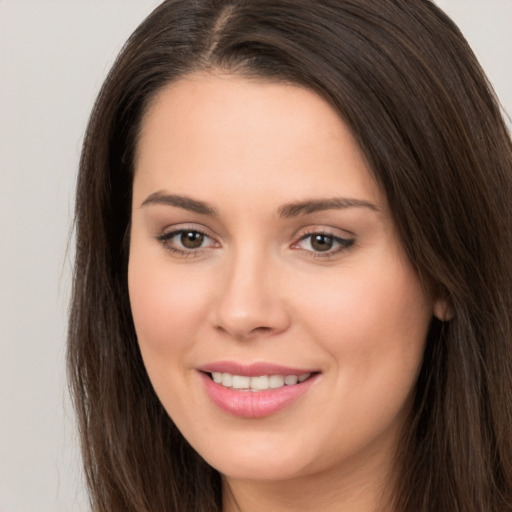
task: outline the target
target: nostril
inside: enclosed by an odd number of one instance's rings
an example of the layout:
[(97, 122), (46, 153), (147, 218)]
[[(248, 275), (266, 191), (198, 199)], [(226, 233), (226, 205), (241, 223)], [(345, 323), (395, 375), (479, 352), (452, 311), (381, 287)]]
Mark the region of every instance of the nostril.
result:
[(272, 330), (272, 328), (271, 327), (261, 326), (262, 327), (257, 327), (252, 330), (251, 332), (268, 332)]

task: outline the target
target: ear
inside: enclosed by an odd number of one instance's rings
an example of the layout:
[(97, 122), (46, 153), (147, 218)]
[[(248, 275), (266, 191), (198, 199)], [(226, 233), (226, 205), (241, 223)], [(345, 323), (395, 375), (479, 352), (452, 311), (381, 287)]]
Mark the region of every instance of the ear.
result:
[(453, 318), (454, 314), (453, 308), (446, 299), (435, 299), (433, 306), (433, 313), (435, 317), (441, 321), (445, 322), (449, 321)]

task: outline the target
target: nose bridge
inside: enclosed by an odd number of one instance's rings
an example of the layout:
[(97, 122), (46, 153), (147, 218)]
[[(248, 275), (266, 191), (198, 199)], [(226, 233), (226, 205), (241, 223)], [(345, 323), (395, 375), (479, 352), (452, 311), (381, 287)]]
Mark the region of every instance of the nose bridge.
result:
[(221, 290), (216, 307), (215, 323), (217, 328), (229, 333), (236, 338), (245, 338), (258, 333), (278, 332), (286, 328), (288, 324), (288, 318), (278, 278), (279, 270), (278, 262), (272, 254), (254, 241), (233, 249), (225, 263), (225, 270), (222, 274), (222, 281)]

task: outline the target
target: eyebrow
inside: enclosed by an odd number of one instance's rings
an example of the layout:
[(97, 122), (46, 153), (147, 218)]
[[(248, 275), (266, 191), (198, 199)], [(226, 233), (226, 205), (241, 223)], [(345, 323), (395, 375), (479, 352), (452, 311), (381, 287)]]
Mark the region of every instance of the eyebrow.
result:
[(174, 206), (200, 214), (213, 216), (217, 215), (216, 209), (202, 201), (196, 200), (186, 196), (171, 194), (167, 194), (160, 191), (151, 194), (142, 202), (141, 207), (154, 204)]
[(301, 215), (306, 215), (321, 211), (333, 209), (360, 208), (367, 208), (378, 213), (379, 209), (375, 204), (368, 201), (350, 198), (334, 197), (334, 198), (314, 200), (307, 200), (299, 202), (286, 204), (280, 207), (278, 211), (280, 217), (287, 218), (295, 217)]
[[(379, 209), (375, 204), (368, 201), (350, 198), (334, 197), (335, 198), (307, 200), (285, 204), (278, 209), (278, 215), (282, 218), (290, 218), (331, 209), (362, 208), (367, 208), (378, 213)], [(169, 194), (159, 191), (149, 195), (142, 203), (141, 207), (153, 204), (167, 205), (182, 208), (200, 214), (214, 216), (218, 215), (216, 209), (205, 202), (181, 195)]]

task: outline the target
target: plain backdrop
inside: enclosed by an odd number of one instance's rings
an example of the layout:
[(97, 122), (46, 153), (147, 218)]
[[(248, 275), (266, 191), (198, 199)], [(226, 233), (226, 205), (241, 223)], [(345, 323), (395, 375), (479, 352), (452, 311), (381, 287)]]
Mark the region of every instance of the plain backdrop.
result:
[[(125, 39), (144, 17), (158, 4), (160, 0), (0, 0), (0, 512), (84, 512), (89, 510), (81, 477), (77, 438), (66, 388), (64, 361), (67, 304), (69, 299), (72, 243), (69, 247), (75, 181), (81, 142), (90, 109), (103, 79)], [(457, 22), (481, 61), (509, 116), (512, 112), (512, 0), (439, 0), (438, 4)]]

